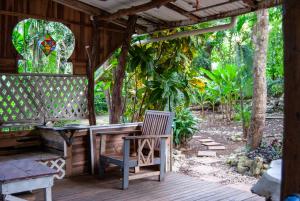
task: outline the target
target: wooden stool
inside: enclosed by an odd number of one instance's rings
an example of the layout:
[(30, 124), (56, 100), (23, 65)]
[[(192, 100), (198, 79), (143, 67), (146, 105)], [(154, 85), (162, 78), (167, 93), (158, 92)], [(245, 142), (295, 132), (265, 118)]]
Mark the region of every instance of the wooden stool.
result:
[(0, 162), (0, 190), (1, 196), (4, 201), (16, 200), (20, 201), (24, 201), (24, 199), (16, 197), (14, 194), (29, 191), (40, 189), (44, 189), (45, 193), (45, 201), (52, 201), (52, 193), (51, 189), (53, 185), (54, 175), (58, 173), (54, 170), (37, 162), (32, 160), (25, 159), (23, 160), (15, 160)]

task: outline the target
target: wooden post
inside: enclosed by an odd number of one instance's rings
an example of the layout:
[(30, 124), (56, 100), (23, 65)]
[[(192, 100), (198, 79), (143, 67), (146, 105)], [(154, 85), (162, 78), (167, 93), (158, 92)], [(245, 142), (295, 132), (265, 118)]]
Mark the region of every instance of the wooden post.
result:
[(94, 92), (95, 86), (94, 79), (94, 75), (96, 67), (99, 63), (100, 49), (100, 32), (99, 32), (97, 23), (93, 20), (93, 30), (92, 47), (91, 54), (88, 46), (87, 48), (87, 52), (89, 60), (88, 69), (87, 67), (88, 87), (88, 102), (89, 120), (89, 124), (92, 125), (96, 125), (95, 107), (94, 102)]
[(125, 70), (126, 66), (127, 56), (130, 45), (132, 35), (135, 31), (135, 27), (137, 19), (137, 16), (129, 16), (127, 27), (127, 31), (124, 37), (124, 39), (122, 45), (121, 52), (119, 57), (118, 64), (117, 68), (114, 70), (113, 77), (114, 82), (113, 86), (112, 95), (112, 105), (110, 119), (110, 123), (119, 123), (120, 121), (120, 117), (122, 114), (122, 91), (123, 83), (125, 75)]
[(72, 160), (73, 157), (72, 154), (72, 149), (73, 149), (72, 145), (70, 146), (65, 146), (66, 148), (66, 175), (67, 177), (72, 176), (73, 158)]
[(288, 195), (294, 193), (300, 193), (300, 105), (299, 101), (300, 95), (300, 22), (300, 7), (299, 0), (285, 0), (283, 3), (284, 14), (283, 15), (284, 43), (284, 72), (285, 80), (284, 109), (284, 135), (283, 148), (282, 189), (281, 193), (282, 195), (282, 199)]

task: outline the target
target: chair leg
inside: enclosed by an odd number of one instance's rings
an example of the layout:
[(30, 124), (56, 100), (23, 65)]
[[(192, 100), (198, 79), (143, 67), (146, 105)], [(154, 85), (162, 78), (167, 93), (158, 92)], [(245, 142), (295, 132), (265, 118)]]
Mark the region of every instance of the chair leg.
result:
[(129, 162), (130, 146), (130, 141), (128, 140), (124, 140), (123, 151), (123, 173), (122, 188), (123, 190), (128, 188), (129, 182)]
[(100, 157), (99, 170), (99, 178), (104, 178), (105, 174), (105, 170), (106, 162), (102, 159)]
[(140, 172), (140, 168), (141, 167), (137, 166), (135, 167), (134, 168), (134, 173), (139, 173)]
[(129, 170), (128, 166), (126, 167), (124, 167), (123, 169), (123, 173), (122, 188), (123, 190), (127, 189), (129, 184)]
[(160, 170), (159, 181), (164, 181), (165, 177), (165, 167), (166, 163), (165, 165), (166, 161), (166, 139), (162, 138), (164, 139), (161, 139), (160, 150)]

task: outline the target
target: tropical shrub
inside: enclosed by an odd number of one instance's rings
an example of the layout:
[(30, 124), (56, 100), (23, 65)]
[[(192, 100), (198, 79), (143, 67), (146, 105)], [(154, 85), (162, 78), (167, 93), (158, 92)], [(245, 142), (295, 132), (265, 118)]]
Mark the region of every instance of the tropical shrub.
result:
[(236, 114), (235, 112), (234, 119), (235, 121), (239, 121), (239, 122), (243, 121), (243, 117), (244, 119), (244, 121), (246, 129), (248, 129), (250, 125), (251, 117), (251, 106), (249, 105), (244, 105), (243, 112), (241, 109), (240, 105), (237, 105), (235, 108)]
[(197, 130), (198, 119), (194, 117), (194, 116), (189, 109), (181, 107), (177, 107), (176, 110), (176, 115), (174, 123), (174, 143), (177, 145), (186, 143), (186, 141), (192, 137)]
[(212, 104), (216, 104), (217, 99), (223, 108), (222, 112), (228, 120), (231, 120), (234, 106), (239, 95), (239, 83), (237, 77), (238, 77), (239, 69), (234, 65), (227, 65), (223, 67), (221, 66), (211, 71), (205, 70), (207, 69), (201, 68), (200, 70), (203, 76), (207, 77), (207, 82), (206, 93), (208, 96), (208, 101)]

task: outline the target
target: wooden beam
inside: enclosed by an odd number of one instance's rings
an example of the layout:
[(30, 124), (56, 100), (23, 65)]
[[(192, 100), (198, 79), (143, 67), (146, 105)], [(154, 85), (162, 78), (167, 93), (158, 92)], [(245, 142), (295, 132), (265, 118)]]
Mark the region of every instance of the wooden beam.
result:
[(207, 33), (230, 29), (234, 27), (236, 23), (236, 17), (233, 17), (230, 23), (216, 26), (200, 29), (191, 30), (178, 32), (170, 35), (160, 37), (145, 39), (144, 40), (135, 42), (134, 45), (144, 44), (156, 42), (166, 40), (170, 40), (183, 37), (198, 35), (202, 34)]
[(196, 8), (195, 10), (191, 11), (192, 13), (200, 11), (204, 11), (212, 8), (223, 6), (227, 4), (231, 4), (232, 3), (242, 1), (240, 0), (229, 0), (231, 1), (226, 1), (221, 3), (210, 5), (212, 6), (209, 6), (201, 8)]
[(299, 0), (285, 0), (283, 3), (283, 11), (284, 49), (284, 116), (283, 154), (282, 179), (282, 188), (281, 190), (282, 196), (280, 200), (284, 200), (285, 197), (293, 193), (300, 194), (300, 118), (300, 106), (299, 102), (300, 94), (300, 32), (300, 7)]
[(158, 25), (159, 23), (154, 21), (151, 19), (149, 19), (143, 16), (138, 16), (138, 19), (140, 19), (149, 23), (152, 25)]
[(166, 8), (170, 9), (184, 16), (189, 18), (194, 21), (196, 21), (200, 20), (200, 17), (197, 16), (192, 13), (189, 12), (183, 9), (172, 3), (167, 3), (167, 4), (163, 6), (168, 7)]
[(251, 7), (251, 8), (255, 8), (257, 6), (257, 2), (252, 0), (243, 0), (243, 4), (244, 3)]
[(153, 0), (149, 2), (141, 5), (135, 6), (133, 6), (127, 9), (121, 9), (114, 13), (109, 15), (99, 16), (96, 18), (99, 20), (109, 21), (120, 18), (124, 16), (134, 15), (140, 12), (146, 11), (156, 7), (159, 7), (168, 3), (175, 0)]
[[(40, 19), (50, 21), (59, 22), (68, 25), (76, 25), (81, 26), (90, 27), (93, 25), (89, 23), (76, 22), (78, 21), (65, 20), (57, 18), (49, 17), (40, 15), (36, 15), (18, 12), (14, 12), (8, 11), (0, 10), (0, 15), (7, 16), (13, 16), (25, 19), (28, 18)], [(106, 23), (107, 24), (100, 24), (102, 25), (98, 27), (98, 29), (103, 30), (115, 32), (125, 32), (125, 31), (122, 27), (118, 28), (115, 28), (119, 26), (115, 25)], [(112, 25), (114, 26), (111, 26)], [(144, 28), (145, 30), (145, 27)]]
[[(81, 2), (77, 0), (51, 0), (65, 6), (73, 9), (84, 13), (91, 16), (105, 15), (109, 15), (109, 13), (96, 7), (91, 6), (85, 3)], [(126, 27), (126, 22), (125, 24), (118, 20), (115, 20), (115, 21), (111, 23), (113, 23), (118, 25), (122, 27)]]
[(90, 15), (94, 16), (95, 15), (100, 15), (104, 13), (99, 9), (95, 7), (89, 5), (85, 3), (81, 2), (77, 0), (51, 0), (53, 1), (63, 5), (69, 7), (73, 9), (84, 13)]

